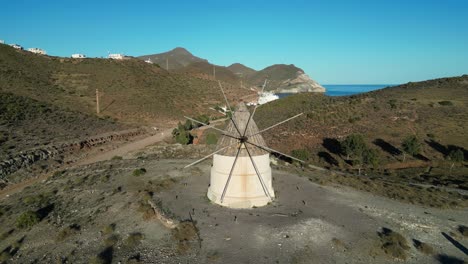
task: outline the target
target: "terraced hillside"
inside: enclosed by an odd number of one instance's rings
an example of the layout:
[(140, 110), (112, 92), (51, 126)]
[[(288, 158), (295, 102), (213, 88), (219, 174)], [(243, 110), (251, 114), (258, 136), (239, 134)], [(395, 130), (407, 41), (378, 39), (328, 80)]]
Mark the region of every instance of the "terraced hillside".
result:
[[(359, 167), (364, 167), (367, 174), (384, 175), (388, 178), (395, 176), (400, 180), (405, 177), (417, 182), (427, 182), (468, 188), (466, 180), (462, 180), (468, 173), (467, 167), (460, 163), (451, 161), (450, 152), (460, 149), (467, 160), (468, 138), (468, 75), (459, 77), (438, 79), (417, 83), (412, 83), (354, 96), (340, 97), (331, 97), (314, 94), (300, 94), (270, 103), (259, 108), (256, 116), (256, 120), (260, 128), (265, 127), (300, 112), (304, 112), (303, 116), (284, 125), (273, 129), (265, 135), (268, 145), (288, 153), (294, 150), (309, 159), (311, 163), (357, 173)], [(343, 152), (340, 143), (350, 134), (362, 134), (368, 147), (376, 153), (378, 162), (376, 166), (354, 165)], [(404, 155), (402, 144), (405, 138), (414, 134), (421, 145), (421, 152), (416, 156)]]
[(70, 110), (62, 109), (49, 103), (41, 102), (25, 97), (16, 95), (9, 93), (0, 92), (0, 159), (10, 156), (20, 151), (50, 144), (58, 141), (60, 142), (77, 139), (113, 131), (121, 130), (129, 127), (129, 126), (117, 123), (113, 120), (108, 118), (101, 118)]
[[(6, 45), (0, 45), (0, 91), (7, 92), (31, 98), (41, 102), (47, 102), (62, 108), (67, 108), (76, 111), (92, 114), (96, 112), (96, 88), (100, 91), (101, 116), (109, 116), (121, 122), (132, 123), (145, 123), (170, 125), (177, 122), (184, 114), (195, 115), (202, 113), (210, 113), (209, 108), (222, 102), (222, 96), (219, 90), (217, 81), (196, 77), (186, 74), (180, 74), (166, 71), (158, 66), (148, 64), (140, 60), (132, 59), (118, 61), (106, 59), (71, 59), (36, 55), (25, 51), (18, 51)], [(246, 93), (239, 93), (239, 88), (235, 86), (225, 85), (227, 96), (235, 100)]]

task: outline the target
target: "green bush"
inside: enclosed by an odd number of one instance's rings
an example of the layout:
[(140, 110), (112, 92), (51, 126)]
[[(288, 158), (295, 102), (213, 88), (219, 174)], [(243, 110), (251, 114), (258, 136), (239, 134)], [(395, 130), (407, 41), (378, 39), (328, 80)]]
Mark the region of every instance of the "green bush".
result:
[(131, 233), (124, 242), (124, 245), (130, 248), (132, 248), (138, 246), (144, 238), (144, 235), (140, 233)]
[(16, 220), (16, 227), (22, 229), (29, 228), (33, 226), (38, 223), (39, 223), (40, 219), (38, 213), (33, 211), (27, 211), (20, 215)]
[(183, 145), (187, 145), (192, 143), (193, 141), (193, 137), (190, 133), (190, 132), (185, 130), (181, 130), (175, 137), (177, 143), (179, 143)]
[(135, 169), (132, 174), (134, 176), (140, 176), (146, 173), (147, 172), (145, 168), (138, 168), (140, 169)]
[(292, 156), (301, 160), (305, 161), (309, 160), (311, 156), (309, 151), (306, 149), (294, 149), (296, 150), (292, 150), (291, 154)]
[[(415, 135), (411, 135), (407, 137), (406, 137), (402, 143), (402, 147), (405, 155), (405, 152), (406, 153), (413, 156), (418, 155), (421, 149), (421, 144), (418, 139)], [(405, 156), (404, 156), (403, 160), (405, 160)]]
[(216, 135), (217, 134), (211, 133), (207, 135), (206, 140), (206, 144), (211, 145), (213, 145), (217, 143), (218, 139)]
[(438, 103), (443, 106), (453, 106), (453, 103), (450, 101), (439, 101)]

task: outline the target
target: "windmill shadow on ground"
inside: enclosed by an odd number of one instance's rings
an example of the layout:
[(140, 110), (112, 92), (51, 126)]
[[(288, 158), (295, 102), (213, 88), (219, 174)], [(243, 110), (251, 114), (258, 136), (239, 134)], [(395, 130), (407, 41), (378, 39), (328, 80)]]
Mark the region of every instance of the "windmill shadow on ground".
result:
[(338, 166), (339, 164), (337, 160), (330, 154), (327, 152), (323, 151), (318, 153), (319, 158), (323, 159), (326, 162), (330, 165), (333, 166)]
[(390, 155), (397, 156), (402, 154), (402, 152), (397, 148), (391, 144), (384, 140), (379, 138), (373, 141), (374, 144), (379, 147), (384, 151), (390, 154)]
[(441, 232), (442, 235), (450, 242), (456, 247), (460, 250), (466, 255), (468, 256), (468, 249), (456, 240), (446, 233), (445, 232)]
[(445, 146), (436, 141), (431, 139), (432, 140), (426, 140), (425, 142), (432, 148), (445, 156), (447, 156), (453, 151), (458, 150), (458, 149), (462, 151), (464, 155), (464, 158), (467, 159), (468, 155), (468, 150), (462, 147), (453, 145), (449, 145)]
[(438, 263), (445, 264), (464, 264), (465, 262), (464, 260), (451, 256), (449, 256), (445, 254), (439, 254), (434, 258), (440, 262)]

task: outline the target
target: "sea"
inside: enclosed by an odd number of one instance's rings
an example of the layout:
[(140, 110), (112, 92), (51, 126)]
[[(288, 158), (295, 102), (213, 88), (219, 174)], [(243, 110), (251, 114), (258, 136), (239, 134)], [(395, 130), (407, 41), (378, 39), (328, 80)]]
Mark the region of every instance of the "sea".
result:
[[(358, 94), (376, 90), (391, 86), (395, 86), (398, 84), (340, 84), (338, 85), (334, 84), (331, 84), (327, 85), (322, 85), (326, 90), (325, 94), (329, 96), (346, 96)], [(283, 98), (287, 96), (291, 95), (291, 93), (279, 93), (281, 94), (276, 94), (281, 98)]]

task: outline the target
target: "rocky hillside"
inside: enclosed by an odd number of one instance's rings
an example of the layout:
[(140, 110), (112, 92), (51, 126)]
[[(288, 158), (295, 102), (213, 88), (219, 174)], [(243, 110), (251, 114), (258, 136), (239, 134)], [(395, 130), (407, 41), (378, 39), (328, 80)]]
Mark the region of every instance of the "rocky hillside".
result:
[(266, 78), (269, 80), (269, 83), (266, 90), (273, 90), (277, 92), (286, 93), (313, 92), (325, 92), (325, 88), (312, 79), (301, 69), (293, 65), (277, 64), (279, 65), (273, 65), (246, 77), (251, 84), (258, 86), (261, 86)]

